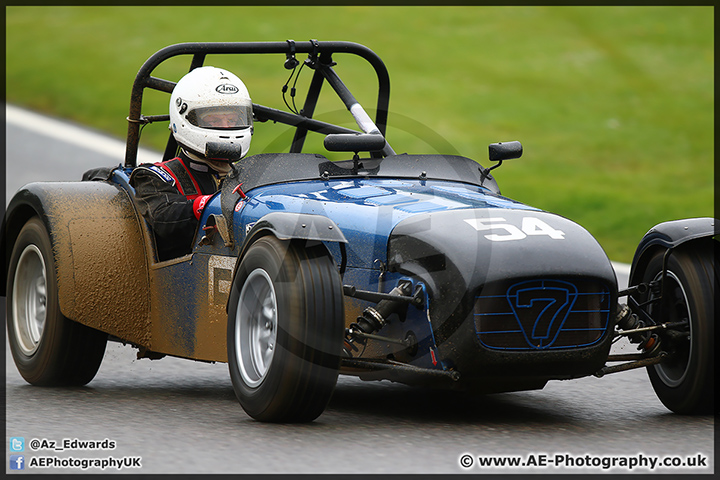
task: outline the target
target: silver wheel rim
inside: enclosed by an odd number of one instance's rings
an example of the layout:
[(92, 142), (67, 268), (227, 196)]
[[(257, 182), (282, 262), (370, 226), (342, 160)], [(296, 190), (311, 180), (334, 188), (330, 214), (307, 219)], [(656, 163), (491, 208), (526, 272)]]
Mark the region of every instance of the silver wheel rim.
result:
[[(667, 279), (673, 282), (672, 288), (676, 287), (680, 290), (685, 307), (690, 331), (690, 339), (688, 339), (688, 348), (687, 357), (671, 363), (661, 363), (654, 366), (657, 374), (664, 384), (673, 388), (678, 387), (685, 379), (688, 373), (689, 362), (692, 357), (693, 349), (691, 338), (692, 338), (692, 320), (687, 295), (683, 286), (679, 279), (672, 271), (667, 271)], [(662, 272), (656, 276), (654, 280), (659, 280), (662, 276)], [(668, 293), (672, 290), (667, 289)]]
[(16, 341), (23, 354), (30, 356), (35, 353), (39, 345), (46, 324), (47, 282), (45, 271), (45, 259), (36, 245), (28, 245), (23, 251), (18, 261), (14, 276), (12, 301), (13, 323)]
[(275, 350), (277, 335), (277, 304), (275, 291), (271, 278), (265, 270), (259, 268), (252, 271), (244, 283), (239, 298), (235, 322), (235, 341), (236, 361), (241, 375), (245, 383), (251, 387), (256, 387), (262, 383), (271, 365)]

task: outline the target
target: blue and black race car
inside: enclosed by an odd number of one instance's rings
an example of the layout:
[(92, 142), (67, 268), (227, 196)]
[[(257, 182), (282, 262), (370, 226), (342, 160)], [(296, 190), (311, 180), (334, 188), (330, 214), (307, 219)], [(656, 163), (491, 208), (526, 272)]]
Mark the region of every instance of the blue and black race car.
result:
[[(494, 143), (489, 148), (490, 169), (462, 156), (397, 154), (386, 140), (390, 78), (382, 61), (368, 47), (346, 42), (288, 41), (263, 43), (191, 43), (168, 46), (151, 56), (139, 70), (132, 89), (125, 164), (89, 172), (82, 182), (26, 184), (11, 200), (1, 226), (9, 342), (18, 370), (29, 383), (39, 385), (81, 385), (91, 381), (99, 367), (108, 339), (136, 346), (139, 358), (159, 358), (167, 355), (202, 361), (227, 362), (236, 395), (247, 413), (258, 420), (280, 422), (312, 421), (324, 411), (340, 374), (480, 392), (498, 392), (542, 388), (549, 380), (575, 378), (646, 367), (659, 399), (677, 413), (705, 413), (713, 409), (714, 287), (717, 281), (713, 253), (716, 246), (714, 218), (672, 221), (653, 227), (642, 240), (633, 259), (629, 288), (619, 292), (615, 272), (603, 249), (587, 231), (570, 220), (503, 197), (490, 170), (523, 153), (519, 142)], [(253, 103), (254, 119), (290, 125), (296, 129), (288, 152), (253, 155), (237, 163), (203, 211), (190, 255), (166, 260), (158, 259), (153, 231), (138, 212), (129, 178), (135, 167), (141, 126), (168, 122), (168, 115), (142, 114), (145, 89), (171, 93), (176, 82), (151, 75), (165, 59), (190, 55), (191, 69), (202, 66), (207, 55), (277, 55), (290, 69), (298, 65), (295, 55), (308, 55), (303, 64), (314, 73), (301, 113), (293, 113)], [(337, 60), (350, 54), (366, 59), (377, 74), (378, 92), (375, 120), (371, 119), (336, 73)], [(324, 83), (337, 94), (359, 126), (356, 130), (312, 118)], [(308, 132), (323, 134), (325, 150), (342, 153), (344, 159), (331, 161), (321, 153), (302, 153)], [(610, 355), (611, 344), (623, 336), (639, 346), (636, 354)], [(174, 157), (178, 146), (171, 136), (162, 161)]]

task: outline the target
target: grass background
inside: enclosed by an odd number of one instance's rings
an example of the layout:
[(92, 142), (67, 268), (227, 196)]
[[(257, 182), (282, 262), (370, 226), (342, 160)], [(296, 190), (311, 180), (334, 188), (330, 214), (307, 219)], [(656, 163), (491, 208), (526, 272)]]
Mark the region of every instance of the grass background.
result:
[[(588, 228), (614, 260), (629, 262), (639, 239), (653, 224), (686, 216), (713, 216), (714, 30), (713, 7), (287, 7), (48, 7), (6, 7), (6, 101), (90, 126), (121, 138), (125, 136), (131, 83), (139, 67), (153, 52), (169, 44), (190, 41), (223, 41), (346, 40), (365, 44), (382, 57), (391, 75), (391, 95), (388, 140), (398, 153), (460, 153), (487, 165), (487, 144), (499, 141), (521, 140), (526, 150), (522, 159), (510, 161), (494, 172), (505, 195), (570, 218)], [(206, 63), (230, 69), (244, 80), (255, 103), (285, 109), (280, 90), (290, 73), (282, 67), (283, 55), (241, 62), (211, 56)], [(376, 83), (370, 67), (348, 56), (337, 56), (339, 74), (369, 111), (375, 104)], [(281, 125), (257, 124), (251, 153), (286, 149), (291, 134)], [(338, 99), (330, 97), (319, 105), (315, 118), (353, 126)], [(144, 130), (142, 145), (162, 150), (167, 137), (166, 127), (152, 125)], [(156, 74), (176, 81), (188, 69), (188, 56), (165, 65)], [(167, 95), (147, 95), (145, 114), (167, 113)], [(298, 84), (299, 92), (305, 92), (311, 75), (305, 68)], [(319, 148), (319, 138), (307, 147)]]

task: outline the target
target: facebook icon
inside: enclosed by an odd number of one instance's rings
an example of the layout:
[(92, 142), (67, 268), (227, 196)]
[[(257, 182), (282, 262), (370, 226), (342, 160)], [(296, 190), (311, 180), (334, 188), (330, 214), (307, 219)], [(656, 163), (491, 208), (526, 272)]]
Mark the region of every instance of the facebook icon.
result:
[(23, 470), (24, 468), (24, 456), (22, 455), (10, 455), (9, 461), (11, 465), (9, 465), (11, 470)]

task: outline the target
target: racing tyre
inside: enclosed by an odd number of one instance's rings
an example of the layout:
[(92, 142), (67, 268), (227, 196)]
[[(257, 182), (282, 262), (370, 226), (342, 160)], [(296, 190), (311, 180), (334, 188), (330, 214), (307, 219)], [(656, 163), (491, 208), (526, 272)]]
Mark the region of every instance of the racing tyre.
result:
[(13, 248), (9, 263), (6, 300), (9, 341), (11, 352), (19, 372), (28, 383), (40, 386), (76, 386), (85, 385), (93, 379), (102, 362), (107, 340), (107, 334), (70, 320), (63, 316), (59, 306), (56, 270), (50, 238), (44, 225), (37, 217), (33, 217), (22, 228)]
[[(688, 327), (680, 331), (681, 334), (670, 340), (666, 337), (663, 341), (663, 348), (671, 354), (664, 362), (647, 368), (650, 380), (659, 399), (671, 411), (681, 414), (703, 414), (712, 413), (714, 392), (714, 362), (713, 353), (714, 331), (714, 287), (716, 279), (712, 240), (705, 243), (695, 243), (672, 252), (668, 259), (667, 285), (665, 291), (669, 298), (650, 307), (650, 316), (670, 322), (678, 322), (688, 318)], [(660, 280), (662, 275), (664, 251), (659, 251), (649, 262), (642, 278), (643, 282)], [(666, 317), (662, 317), (652, 310), (661, 308), (662, 304), (667, 305)], [(661, 293), (650, 293), (649, 298), (657, 297)]]
[(256, 420), (271, 422), (310, 422), (321, 414), (329, 401), (336, 384), (339, 370), (344, 328), (343, 298), (341, 281), (334, 262), (322, 244), (306, 247), (298, 242), (281, 241), (272, 236), (265, 236), (256, 241), (248, 250), (241, 262), (232, 285), (228, 314), (228, 363), (235, 394), (245, 411)]

